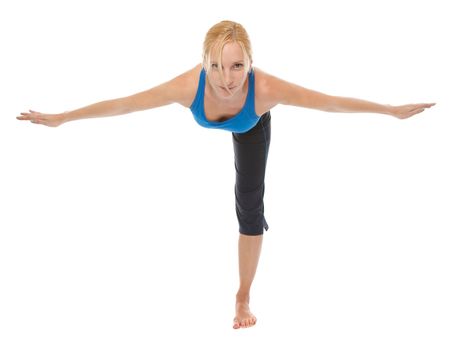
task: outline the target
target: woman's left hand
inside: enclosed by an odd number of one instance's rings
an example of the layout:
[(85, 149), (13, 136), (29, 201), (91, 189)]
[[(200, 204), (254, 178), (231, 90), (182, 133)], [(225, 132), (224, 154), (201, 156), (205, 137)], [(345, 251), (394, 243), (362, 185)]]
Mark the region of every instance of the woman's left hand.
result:
[(391, 115), (397, 118), (401, 119), (405, 119), (422, 112), (427, 108), (429, 108), (435, 105), (437, 103), (424, 103), (420, 104), (412, 104), (397, 106), (392, 106), (391, 109)]

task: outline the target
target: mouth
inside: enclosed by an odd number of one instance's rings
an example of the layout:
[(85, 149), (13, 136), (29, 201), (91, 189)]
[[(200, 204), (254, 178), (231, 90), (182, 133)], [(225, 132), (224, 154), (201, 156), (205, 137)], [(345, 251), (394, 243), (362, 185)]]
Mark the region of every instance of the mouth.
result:
[[(227, 91), (226, 88), (222, 87), (221, 85), (220, 88), (226, 91)], [(227, 89), (232, 90), (236, 87), (234, 86), (235, 87), (230, 87)]]

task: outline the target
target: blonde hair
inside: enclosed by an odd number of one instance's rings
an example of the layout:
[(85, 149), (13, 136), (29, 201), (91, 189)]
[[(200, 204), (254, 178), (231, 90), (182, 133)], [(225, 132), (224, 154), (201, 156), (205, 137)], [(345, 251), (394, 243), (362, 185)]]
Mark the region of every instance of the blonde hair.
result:
[[(244, 74), (247, 75), (252, 61), (252, 51), (249, 36), (244, 28), (241, 24), (231, 21), (225, 20), (216, 24), (210, 28), (206, 35), (203, 46), (203, 66), (208, 74), (210, 73), (212, 68), (210, 63), (212, 59), (211, 54), (212, 49), (215, 49), (214, 55), (218, 63), (218, 67), (222, 67), (221, 60), (222, 50), (227, 43), (236, 42), (238, 43), (242, 50), (245, 62), (244, 67)], [(225, 87), (228, 88), (223, 74), (222, 75), (220, 70), (221, 79)]]

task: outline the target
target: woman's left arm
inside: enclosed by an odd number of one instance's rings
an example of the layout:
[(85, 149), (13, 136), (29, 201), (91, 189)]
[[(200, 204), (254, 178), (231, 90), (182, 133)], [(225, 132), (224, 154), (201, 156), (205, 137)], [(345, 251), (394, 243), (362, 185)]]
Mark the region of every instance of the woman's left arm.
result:
[(400, 119), (405, 119), (422, 112), (427, 108), (436, 104), (434, 103), (427, 103), (411, 104), (396, 106), (381, 104), (355, 98), (333, 96), (314, 91), (269, 75), (267, 80), (270, 93), (276, 104), (280, 104), (317, 109), (329, 112), (360, 113), (378, 113), (391, 115)]

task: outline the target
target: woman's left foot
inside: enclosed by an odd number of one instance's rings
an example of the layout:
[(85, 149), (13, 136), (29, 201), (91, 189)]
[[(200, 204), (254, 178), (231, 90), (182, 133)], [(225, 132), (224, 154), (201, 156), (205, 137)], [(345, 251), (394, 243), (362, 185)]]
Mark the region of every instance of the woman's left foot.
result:
[(236, 305), (236, 316), (234, 319), (234, 323), (233, 327), (234, 329), (245, 328), (251, 327), (255, 325), (257, 320), (255, 316), (250, 312), (249, 305), (248, 301), (242, 300), (237, 300)]

